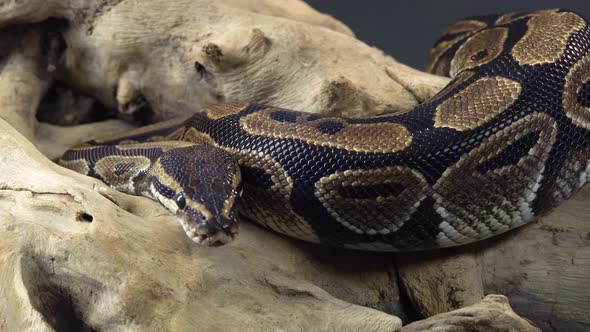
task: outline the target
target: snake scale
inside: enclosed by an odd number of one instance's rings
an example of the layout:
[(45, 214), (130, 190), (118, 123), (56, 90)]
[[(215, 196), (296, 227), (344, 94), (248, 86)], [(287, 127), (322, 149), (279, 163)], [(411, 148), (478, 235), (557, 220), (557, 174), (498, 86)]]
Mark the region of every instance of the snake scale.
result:
[(68, 150), (59, 161), (62, 165), (100, 179), (118, 190), (155, 198), (178, 217), (188, 236), (196, 242), (207, 245), (220, 245), (231, 241), (237, 233), (238, 214), (280, 233), (303, 240), (350, 248), (384, 251), (401, 251), (454, 246), (488, 238), (524, 224), (567, 199), (589, 180), (590, 170), (590, 27), (584, 18), (572, 12), (558, 9), (524, 13), (513, 13), (464, 19), (449, 27), (431, 50), (428, 67), (431, 73), (453, 77), (452, 81), (434, 97), (410, 111), (360, 119), (314, 114), (243, 102), (232, 102), (211, 106), (184, 118), (156, 124), (114, 137), (91, 141)]

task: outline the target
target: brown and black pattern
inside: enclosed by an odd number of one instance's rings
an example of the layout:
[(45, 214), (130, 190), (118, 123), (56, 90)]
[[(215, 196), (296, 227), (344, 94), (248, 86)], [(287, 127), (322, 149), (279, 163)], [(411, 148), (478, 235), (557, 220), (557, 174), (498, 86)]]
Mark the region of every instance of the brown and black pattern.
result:
[(435, 127), (446, 127), (462, 131), (475, 129), (486, 123), (508, 109), (517, 101), (522, 89), (520, 83), (511, 79), (499, 76), (493, 77), (483, 77), (477, 80), (438, 105), (435, 116)]
[(573, 34), (582, 30), (586, 25), (585, 20), (577, 14), (570, 12), (558, 12), (546, 11), (530, 17), (527, 23), (527, 30), (525, 34), (516, 44), (512, 49), (511, 54), (516, 61), (522, 65), (531, 65), (556, 62), (563, 55), (570, 39)]
[[(184, 203), (200, 213), (210, 231), (224, 231), (223, 225), (232, 225), (232, 207), (237, 204), (242, 215), (274, 231), (304, 240), (357, 249), (402, 251), (453, 246), (484, 239), (523, 225), (572, 195), (589, 181), (590, 175), (590, 31), (586, 21), (574, 13), (560, 10), (476, 17), (460, 21), (447, 30), (432, 50), (428, 67), (433, 73), (455, 76), (451, 83), (432, 99), (406, 113), (362, 119), (319, 115), (247, 103), (220, 104), (205, 109), (187, 118), (138, 130), (104, 140), (90, 142), (66, 153), (61, 164), (99, 178), (117, 188), (134, 186), (154, 196), (175, 214)], [(202, 243), (201, 229), (187, 227), (185, 217), (181, 222), (190, 237)], [(195, 183), (207, 182), (208, 199), (195, 194)], [(149, 185), (126, 181), (127, 176), (136, 179), (142, 174), (152, 174)], [(173, 154), (165, 164), (157, 161), (164, 152)], [(183, 141), (187, 146), (173, 149), (171, 141)], [(225, 166), (214, 167), (207, 154)], [(240, 204), (238, 193), (242, 187), (245, 192)], [(184, 155), (173, 155), (181, 151), (194, 151)], [(204, 172), (195, 167), (207, 165)], [(230, 166), (233, 159), (240, 168)], [(178, 192), (189, 193), (181, 198)], [(123, 145), (132, 142), (146, 143)]]
[(444, 32), (441, 38), (431, 50), (427, 62), (428, 64), (426, 70), (435, 74), (445, 76), (449, 75), (451, 62), (453, 55), (448, 51), (454, 48), (452, 47), (457, 47), (468, 37), (472, 35), (476, 32), (487, 27), (487, 23), (476, 20), (463, 20), (455, 23)]
[(245, 116), (240, 119), (240, 124), (243, 130), (252, 135), (258, 135), (276, 138), (285, 138), (301, 140), (314, 145), (325, 146), (360, 152), (376, 152), (387, 153), (400, 151), (408, 147), (412, 141), (412, 136), (405, 126), (398, 123), (388, 122), (366, 123), (349, 123), (344, 118), (334, 117), (320, 117), (314, 114), (305, 114), (272, 108), (268, 108)]
[(442, 176), (433, 187), (437, 210), (444, 216), (445, 222), (441, 227), (442, 233), (440, 238), (459, 243), (467, 241), (467, 238), (483, 239), (523, 224), (532, 218), (534, 214), (530, 203), (535, 199), (544, 173), (545, 163), (554, 145), (557, 135), (557, 125), (553, 118), (543, 113), (532, 113), (498, 131), (485, 142), (464, 155), (455, 165), (446, 169)]
[(576, 192), (589, 182), (590, 178), (590, 160), (587, 155), (590, 155), (590, 148), (579, 151), (574, 151), (565, 157), (563, 164), (555, 180), (555, 184), (551, 194), (554, 204), (558, 204), (568, 199)]
[(590, 55), (586, 55), (575, 64), (565, 78), (565, 82), (563, 94), (563, 110), (567, 117), (571, 119), (576, 126), (587, 129), (590, 129), (590, 73), (587, 69), (590, 65)]
[(504, 51), (504, 44), (508, 36), (508, 28), (500, 27), (480, 31), (468, 39), (457, 51), (451, 62), (450, 72), (450, 76), (456, 76), (459, 72), (477, 67), (490, 62), (499, 56)]
[(400, 166), (374, 169), (355, 169), (337, 172), (323, 177), (316, 182), (314, 194), (334, 219), (347, 228), (357, 233), (374, 235), (381, 234), (386, 235), (397, 231), (410, 219), (420, 205), (431, 194), (431, 189), (425, 178), (416, 170)]
[(557, 13), (561, 10), (557, 9), (548, 9), (546, 10), (541, 10), (533, 12), (511, 12), (503, 14), (498, 17), (494, 23), (497, 26), (510, 24), (519, 20), (536, 16)]

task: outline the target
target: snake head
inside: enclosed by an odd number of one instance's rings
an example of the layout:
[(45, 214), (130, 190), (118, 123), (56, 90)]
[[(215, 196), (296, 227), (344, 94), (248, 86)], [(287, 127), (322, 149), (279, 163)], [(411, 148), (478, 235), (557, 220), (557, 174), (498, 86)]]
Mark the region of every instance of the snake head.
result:
[(236, 207), (241, 195), (241, 175), (238, 164), (232, 156), (224, 151), (214, 147), (195, 145), (171, 149), (163, 153), (154, 164), (152, 168), (152, 179), (151, 190), (153, 195), (166, 207), (177, 216), (188, 237), (196, 243), (211, 246), (219, 246), (231, 242), (238, 233), (238, 216)]

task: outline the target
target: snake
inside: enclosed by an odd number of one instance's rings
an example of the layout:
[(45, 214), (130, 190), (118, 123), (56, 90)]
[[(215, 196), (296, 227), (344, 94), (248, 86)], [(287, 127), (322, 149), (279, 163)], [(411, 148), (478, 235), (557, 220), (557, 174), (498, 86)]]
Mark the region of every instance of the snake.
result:
[(195, 110), (184, 116), (105, 138), (87, 141), (66, 151), (59, 161), (61, 165), (101, 180), (117, 190), (156, 199), (178, 219), (188, 237), (198, 244), (217, 246), (231, 242), (237, 235), (241, 218), (251, 220), (273, 231), (301, 240), (345, 248), (378, 251), (409, 251), (457, 246), (486, 239), (528, 223), (559, 205), (583, 187), (590, 179), (590, 27), (584, 18), (572, 11), (553, 9), (522, 13), (517, 12), (464, 18), (450, 26), (435, 43), (429, 54), (427, 69), (430, 73), (451, 77), (450, 81), (440, 92), (411, 110), (361, 118), (318, 114), (281, 108), (254, 102), (230, 101)]

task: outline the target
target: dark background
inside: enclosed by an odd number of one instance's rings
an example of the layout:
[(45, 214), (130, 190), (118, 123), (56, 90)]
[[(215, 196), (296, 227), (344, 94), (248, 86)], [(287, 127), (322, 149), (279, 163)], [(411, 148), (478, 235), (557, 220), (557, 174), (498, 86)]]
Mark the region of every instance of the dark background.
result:
[(378, 47), (401, 62), (418, 69), (423, 69), (429, 49), (442, 31), (456, 20), (467, 17), (477, 15), (500, 13), (512, 11), (530, 11), (538, 9), (557, 8), (571, 9), (586, 17), (590, 17), (590, 0), (515, 0), (511, 1), (503, 0), (416, 0), (412, 1), (358, 0), (304, 0), (310, 5), (321, 12), (329, 14), (342, 21), (354, 31), (357, 37), (369, 45)]

